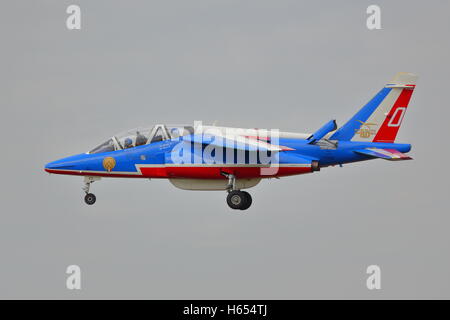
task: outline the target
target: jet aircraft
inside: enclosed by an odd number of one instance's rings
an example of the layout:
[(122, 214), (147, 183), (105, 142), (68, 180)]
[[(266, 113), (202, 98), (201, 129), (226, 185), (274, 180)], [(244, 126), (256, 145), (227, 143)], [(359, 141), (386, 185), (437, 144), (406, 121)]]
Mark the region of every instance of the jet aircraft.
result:
[(411, 144), (395, 143), (396, 137), (415, 87), (417, 75), (399, 72), (376, 95), (342, 126), (338, 128), (335, 120), (329, 121), (312, 134), (304, 133), (282, 132), (274, 130), (231, 128), (214, 126), (203, 126), (200, 122), (193, 125), (173, 126), (160, 124), (149, 128), (138, 128), (113, 136), (106, 141), (88, 152), (79, 154), (48, 163), (45, 167), (47, 173), (84, 176), (85, 202), (89, 205), (96, 203), (96, 197), (90, 190), (90, 184), (103, 178), (128, 178), (167, 179), (176, 187), (187, 190), (227, 190), (227, 203), (231, 209), (245, 210), (249, 208), (252, 202), (252, 198), (249, 193), (243, 190), (257, 185), (262, 179), (275, 178), (316, 172), (325, 167), (367, 160), (380, 159), (395, 161), (412, 159), (405, 154), (411, 150)]

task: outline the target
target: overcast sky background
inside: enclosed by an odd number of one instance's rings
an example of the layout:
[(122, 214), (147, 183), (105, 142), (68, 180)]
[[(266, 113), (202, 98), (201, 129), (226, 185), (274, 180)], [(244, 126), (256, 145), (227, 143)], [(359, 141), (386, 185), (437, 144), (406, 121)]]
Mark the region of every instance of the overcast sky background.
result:
[[(204, 298), (296, 298), (450, 298), (450, 241), (448, 145), (450, 46), (450, 1), (130, 1), (29, 1), (2, 1), (0, 16), (0, 70), (1, 142), (0, 298)], [(87, 151), (120, 130), (159, 123), (192, 123), (195, 119), (226, 126), (270, 128), (310, 133), (332, 118), (342, 124), (362, 106), (398, 71), (418, 73), (419, 81), (397, 141), (411, 143), (413, 161), (395, 162), (377, 160), (325, 169), (315, 174), (264, 181), (251, 190), (254, 205), (244, 213), (233, 211), (225, 203), (226, 192), (198, 192), (177, 190), (166, 180), (104, 179), (91, 185), (98, 202), (90, 207), (83, 202), (82, 178), (47, 174), (43, 170), (45, 163), (69, 155)], [(82, 6), (82, 30), (69, 32), (66, 27), (66, 7), (72, 3)], [(78, 264), (82, 270), (82, 291), (68, 291), (65, 286), (67, 265)], [(382, 30), (370, 31), (366, 28), (366, 7), (372, 3), (382, 6)], [(366, 287), (366, 266), (377, 263), (382, 270), (382, 290), (370, 292)]]

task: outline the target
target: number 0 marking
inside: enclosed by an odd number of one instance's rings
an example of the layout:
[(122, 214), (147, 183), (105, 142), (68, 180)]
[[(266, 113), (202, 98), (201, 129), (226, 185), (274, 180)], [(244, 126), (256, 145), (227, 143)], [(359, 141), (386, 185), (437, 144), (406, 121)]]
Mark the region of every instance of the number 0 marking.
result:
[[(406, 109), (406, 107), (398, 107), (395, 111), (392, 117), (388, 123), (387, 126), (390, 127), (399, 127), (401, 123), (405, 113)], [(394, 121), (397, 117), (398, 115), (398, 119), (394, 124)], [(398, 113), (401, 112), (401, 113), (399, 116)]]

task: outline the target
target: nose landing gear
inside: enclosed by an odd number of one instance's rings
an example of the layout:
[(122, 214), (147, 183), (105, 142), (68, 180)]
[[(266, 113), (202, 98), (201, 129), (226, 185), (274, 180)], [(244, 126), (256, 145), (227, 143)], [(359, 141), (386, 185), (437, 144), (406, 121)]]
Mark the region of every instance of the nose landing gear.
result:
[(228, 192), (227, 199), (227, 203), (230, 208), (237, 210), (245, 210), (250, 207), (252, 203), (252, 199), (251, 195), (247, 192), (236, 189), (236, 177), (232, 174), (221, 173), (229, 179), (227, 188)]
[(84, 181), (85, 184), (82, 189), (86, 194), (84, 198), (86, 204), (91, 205), (93, 205), (96, 201), (96, 197), (93, 193), (89, 193), (90, 188), (90, 184), (96, 181), (100, 180), (100, 177), (85, 176)]

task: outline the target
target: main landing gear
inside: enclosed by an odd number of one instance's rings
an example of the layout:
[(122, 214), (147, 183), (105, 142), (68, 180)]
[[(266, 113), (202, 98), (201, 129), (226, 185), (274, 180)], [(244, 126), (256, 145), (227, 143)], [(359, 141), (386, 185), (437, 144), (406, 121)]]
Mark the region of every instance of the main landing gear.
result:
[(96, 201), (96, 197), (93, 193), (89, 193), (90, 188), (90, 184), (96, 181), (100, 180), (100, 177), (95, 177), (87, 176), (84, 178), (84, 182), (85, 184), (82, 189), (86, 194), (84, 198), (86, 204), (91, 205), (93, 205)]
[(227, 198), (227, 203), (230, 208), (237, 210), (246, 210), (251, 206), (252, 202), (252, 197), (248, 192), (239, 190), (236, 189), (236, 179), (233, 174), (229, 174), (223, 173), (223, 175), (229, 179), (227, 189), (228, 193)]
[(228, 204), (230, 208), (235, 209), (245, 210), (249, 208), (250, 207), (252, 202), (252, 198), (250, 194), (248, 192), (244, 191), (237, 190), (233, 190), (228, 192), (227, 199), (227, 204)]

